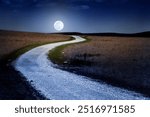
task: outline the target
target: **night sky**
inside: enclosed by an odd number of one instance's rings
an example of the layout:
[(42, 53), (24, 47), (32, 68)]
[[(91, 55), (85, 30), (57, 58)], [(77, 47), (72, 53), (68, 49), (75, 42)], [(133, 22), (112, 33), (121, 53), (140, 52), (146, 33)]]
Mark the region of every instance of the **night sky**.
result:
[(53, 25), (56, 20), (62, 20), (65, 26), (62, 32), (82, 32), (86, 33), (101, 32), (108, 32), (129, 33), (133, 33), (137, 32), (150, 31), (150, 0), (0, 0), (0, 29), (11, 30), (23, 31), (38, 32), (56, 32)]

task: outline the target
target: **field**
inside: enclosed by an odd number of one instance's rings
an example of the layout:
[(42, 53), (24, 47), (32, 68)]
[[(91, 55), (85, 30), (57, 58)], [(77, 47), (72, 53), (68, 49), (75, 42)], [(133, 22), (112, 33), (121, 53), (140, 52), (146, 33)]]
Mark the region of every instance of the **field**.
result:
[[(71, 45), (67, 45), (61, 46), (53, 50), (52, 58), (53, 57), (52, 61), (59, 64), (61, 68), (69, 71), (88, 76), (95, 80), (99, 81), (103, 81), (111, 84), (117, 86), (125, 88), (139, 92), (144, 94), (150, 96), (150, 62), (150, 38), (140, 37), (134, 37), (96, 36), (84, 36), (89, 40), (84, 43), (80, 43)], [(0, 82), (0, 99), (46, 99), (40, 93), (30, 86), (30, 83), (25, 80), (18, 72), (14, 70), (8, 62), (10, 62), (14, 59), (19, 55), (32, 48), (40, 45), (52, 42), (62, 41), (71, 39), (70, 36), (55, 34), (30, 33), (23, 32), (0, 31)]]
[(62, 41), (70, 39), (70, 38), (71, 37), (57, 34), (50, 34), (34, 33), (18, 32), (4, 31), (0, 31), (0, 74), (0, 99), (41, 99), (45, 99), (45, 97), (43, 96), (37, 91), (32, 87), (30, 86), (29, 82), (28, 82), (16, 71), (7, 63), (7, 59), (13, 58), (13, 59), (24, 52), (30, 49), (39, 45), (49, 43), (51, 42)]
[(68, 47), (63, 50), (62, 55), (66, 64), (64, 68), (65, 68), (74, 72), (92, 77), (98, 80), (103, 80), (103, 81), (111, 83), (111, 84), (119, 86), (133, 90), (135, 90), (147, 95), (150, 95), (150, 91), (149, 93), (150, 87), (150, 38), (138, 37), (122, 37), (102, 36), (88, 36), (86, 37), (92, 40), (89, 43), (77, 44)]
[(69, 39), (69, 36), (66, 36), (62, 35), (64, 36), (57, 34), (49, 34), (35, 33), (19, 32), (4, 31), (0, 31), (0, 42), (1, 40), (0, 47), (0, 59), (4, 57), (5, 56), (6, 56), (15, 51), (24, 47), (35, 45), (39, 45), (41, 44), (53, 42), (66, 40)]

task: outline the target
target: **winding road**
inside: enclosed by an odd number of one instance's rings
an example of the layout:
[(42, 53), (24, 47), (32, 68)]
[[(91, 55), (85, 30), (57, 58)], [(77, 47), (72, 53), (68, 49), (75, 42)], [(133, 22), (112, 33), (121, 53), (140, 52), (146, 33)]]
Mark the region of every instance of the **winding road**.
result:
[(106, 84), (94, 81), (87, 77), (78, 75), (65, 71), (55, 68), (53, 63), (49, 60), (47, 55), (49, 51), (50, 50), (61, 45), (80, 42), (85, 41), (85, 39), (79, 36), (72, 36), (76, 39), (75, 40), (63, 42), (59, 42), (45, 45), (37, 47), (29, 51), (22, 55), (15, 61), (13, 65), (15, 69), (21, 73), (29, 82), (32, 81), (31, 84), (36, 90), (40, 91), (43, 95), (49, 99), (56, 100), (68, 100), (73, 99), (77, 100), (84, 99), (88, 100), (107, 99), (121, 99), (119, 100), (128, 99), (147, 99), (140, 94), (130, 91), (116, 87)]

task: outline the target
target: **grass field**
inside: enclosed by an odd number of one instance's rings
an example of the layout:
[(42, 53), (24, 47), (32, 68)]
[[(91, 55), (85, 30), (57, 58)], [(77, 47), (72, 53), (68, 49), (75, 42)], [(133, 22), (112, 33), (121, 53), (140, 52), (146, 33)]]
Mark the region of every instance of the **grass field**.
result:
[(122, 37), (92, 36), (88, 36), (88, 38), (92, 40), (91, 41), (87, 43), (79, 44), (75, 44), (64, 49), (62, 53), (63, 59), (68, 63), (66, 68), (78, 73), (85, 75), (108, 82), (112, 83), (112, 84), (136, 90), (146, 94), (150, 95), (149, 88), (150, 90), (150, 38), (136, 37)]
[[(31, 86), (29, 82), (21, 75), (16, 71), (12, 67), (8, 62), (13, 61), (11, 60), (16, 58), (14, 57), (18, 57), (21, 54), (32, 48), (40, 45), (43, 44), (60, 41), (68, 40), (71, 38), (68, 36), (56, 34), (50, 34), (34, 33), (18, 32), (4, 31), (0, 31), (0, 74), (0, 99), (5, 99), (5, 100), (9, 99), (13, 100), (12, 99), (16, 100), (17, 99), (41, 99), (45, 99), (45, 97), (43, 96)], [(9, 61), (7, 60), (8, 58), (9, 60)]]
[(53, 42), (67, 40), (69, 39), (69, 36), (62, 35), (56, 34), (48, 34), (38, 33), (34, 33), (18, 32), (4, 31), (0, 31), (0, 42), (1, 40), (0, 47), (0, 59), (4, 57), (5, 56), (6, 56), (15, 51), (24, 47), (34, 46), (43, 44)]
[[(67, 44), (60, 46), (51, 50), (50, 50), (48, 55), (50, 59), (53, 63), (61, 65), (59, 64), (66, 64), (64, 63), (68, 61), (64, 61), (66, 60), (62, 54), (64, 53), (63, 50), (68, 47), (74, 45), (74, 44)], [(76, 43), (74, 43), (77, 44), (86, 43), (90, 41), (90, 39), (85, 39), (87, 40), (82, 42)], [(74, 39), (72, 36), (71, 39)]]
[[(138, 91), (149, 96), (150, 96), (150, 53), (150, 38), (138, 37), (123, 37), (101, 36), (86, 36), (89, 40), (85, 43), (69, 45), (62, 46), (55, 49), (54, 48), (54, 52), (50, 52), (51, 56), (50, 57), (55, 63), (60, 64), (62, 69), (64, 69), (84, 75), (88, 76), (97, 80), (102, 80), (111, 84), (130, 89)], [(53, 42), (69, 40), (70, 36), (55, 34), (30, 33), (23, 32), (0, 31), (0, 81), (0, 99), (44, 99), (44, 97), (39, 94), (30, 85), (24, 78), (10, 66), (2, 60), (12, 59), (26, 51), (30, 49), (39, 45), (48, 43)]]

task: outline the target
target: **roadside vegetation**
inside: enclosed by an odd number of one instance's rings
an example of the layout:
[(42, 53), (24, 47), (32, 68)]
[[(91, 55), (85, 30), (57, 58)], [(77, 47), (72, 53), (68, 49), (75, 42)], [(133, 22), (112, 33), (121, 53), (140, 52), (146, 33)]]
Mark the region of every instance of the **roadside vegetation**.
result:
[[(88, 43), (74, 44), (70, 46), (63, 46), (58, 48), (57, 47), (54, 53), (56, 52), (58, 56), (53, 57), (56, 54), (51, 54), (53, 55), (48, 57), (53, 58), (52, 59), (54, 63), (56, 63), (60, 65), (62, 69), (64, 69), (80, 74), (88, 76), (97, 80), (101, 80), (117, 86), (126, 88), (131, 90), (135, 90), (144, 94), (150, 96), (150, 91), (149, 93), (150, 87), (150, 38), (138, 37), (114, 37), (108, 36), (110, 37), (104, 36), (88, 36), (87, 38), (91, 40)], [(60, 58), (62, 59), (57, 59)]]
[(18, 32), (4, 31), (0, 31), (0, 42), (1, 40), (0, 47), (0, 59), (4, 58), (8, 58), (14, 56), (13, 58), (17, 57), (18, 55), (23, 53), (35, 47), (45, 44), (53, 42), (55, 42), (68, 40), (71, 38), (68, 36), (56, 34), (51, 34), (35, 33)]
[(21, 74), (14, 70), (10, 64), (10, 62), (16, 58), (20, 55), (29, 50), (37, 46), (49, 43), (61, 41), (70, 40), (70, 37), (68, 36), (56, 34), (50, 34), (34, 33), (18, 32), (4, 31), (0, 31), (0, 74), (0, 99), (5, 99), (3, 100), (12, 99), (10, 100), (24, 99), (28, 100), (29, 99), (45, 99), (45, 97), (43, 96), (30, 85), (30, 82), (26, 81), (26, 80)]
[[(57, 47), (51, 50), (50, 50), (48, 55), (50, 60), (54, 63), (59, 65), (68, 64), (68, 60), (67, 62), (66, 59), (64, 57), (64, 51), (63, 50), (68, 47), (76, 44), (86, 43), (90, 41), (91, 40), (85, 37), (83, 38), (86, 38), (86, 41), (82, 42), (75, 43), (71, 44), (67, 44), (60, 46)], [(72, 36), (71, 39), (74, 39)]]

